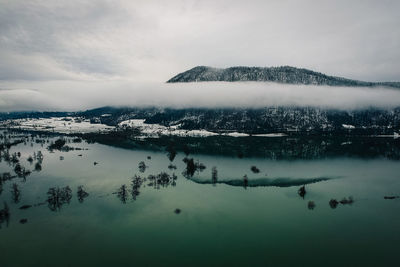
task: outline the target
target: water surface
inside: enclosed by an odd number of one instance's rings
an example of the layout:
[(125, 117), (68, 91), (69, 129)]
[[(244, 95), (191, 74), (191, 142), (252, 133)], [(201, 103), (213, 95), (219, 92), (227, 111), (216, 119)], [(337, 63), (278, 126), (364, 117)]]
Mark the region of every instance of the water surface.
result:
[[(398, 252), (400, 237), (400, 199), (385, 200), (383, 196), (400, 195), (400, 166), (399, 161), (382, 158), (364, 159), (353, 157), (343, 157), (289, 160), (274, 160), (260, 157), (246, 158), (199, 154), (187, 156), (205, 165), (206, 169), (189, 177), (182, 176), (186, 166), (182, 160), (186, 154), (179, 152), (172, 163), (177, 166), (176, 170), (167, 168), (170, 163), (166, 153), (147, 150), (129, 150), (99, 144), (77, 143), (67, 143), (72, 147), (85, 149), (66, 152), (56, 150), (51, 152), (46, 149), (49, 144), (31, 143), (30, 139), (25, 143), (10, 147), (10, 154), (21, 151), (20, 163), (28, 170), (33, 170), (36, 160), (31, 164), (26, 159), (39, 149), (43, 154), (42, 171), (33, 171), (26, 179), (18, 177), (3, 182), (0, 203), (7, 202), (10, 210), (10, 219), (1, 223), (0, 236), (1, 266), (178, 266), (219, 266), (223, 265), (244, 266), (344, 266), (379, 266), (396, 265), (399, 259)], [(177, 174), (177, 181), (158, 186), (150, 185), (151, 181), (147, 179), (137, 189), (139, 193), (132, 198), (131, 191), (134, 174), (143, 178), (161, 173)], [(72, 199), (68, 202), (62, 203), (54, 210), (50, 209), (47, 192), (51, 187), (62, 188), (67, 186), (72, 189)], [(331, 207), (328, 202), (332, 199), (340, 200), (351, 195), (355, 203)], [(13, 174), (13, 167), (3, 160), (0, 164), (0, 173), (9, 172)], [(89, 195), (80, 202), (77, 196), (77, 187), (82, 185)], [(128, 192), (125, 204), (116, 192), (125, 184)], [(11, 191), (14, 182), (20, 190), (20, 199), (15, 203)], [(298, 195), (299, 183), (305, 183), (307, 192), (304, 199)], [(139, 171), (138, 165), (143, 160), (148, 167), (143, 173)], [(215, 165), (218, 175), (217, 181), (212, 179), (212, 169)], [(308, 201), (315, 201), (315, 209), (308, 209)], [(250, 166), (257, 166), (259, 173), (252, 173)], [(244, 186), (243, 175), (248, 176), (248, 185)], [(24, 205), (34, 205), (27, 209), (18, 209)], [(21, 224), (20, 219), (28, 219), (27, 223)], [(52, 142), (59, 137), (51, 137)]]

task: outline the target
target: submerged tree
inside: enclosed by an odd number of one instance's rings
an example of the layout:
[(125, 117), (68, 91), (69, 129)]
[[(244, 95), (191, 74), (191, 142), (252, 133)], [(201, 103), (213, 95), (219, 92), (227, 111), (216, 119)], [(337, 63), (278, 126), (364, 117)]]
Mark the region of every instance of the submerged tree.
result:
[(355, 201), (354, 200), (352, 196), (351, 196), (347, 199), (348, 198), (343, 198), (340, 202), (342, 205), (351, 204)]
[(36, 159), (40, 165), (41, 164), (42, 164), (44, 156), (43, 155), (41, 151), (38, 151), (36, 155)]
[(131, 191), (132, 199), (135, 200), (136, 200), (136, 198), (140, 193), (140, 191), (139, 190), (143, 182), (143, 180), (140, 176), (136, 175), (132, 178), (131, 187), (132, 188)]
[(38, 172), (42, 170), (42, 167), (40, 163), (38, 161), (35, 165), (35, 171), (37, 171)]
[(305, 185), (303, 185), (303, 186), (299, 188), (298, 193), (304, 200), (304, 197), (306, 193)]
[(331, 199), (329, 202), (330, 207), (333, 209), (335, 209), (339, 203), (336, 199)]
[(11, 194), (11, 198), (14, 203), (19, 203), (21, 196), (21, 191), (19, 189), (17, 184), (15, 183), (12, 184)]
[(120, 199), (123, 204), (125, 204), (127, 200), (128, 196), (128, 194), (127, 189), (125, 184), (123, 185), (118, 189), (117, 194), (118, 198)]
[(64, 145), (66, 144), (66, 140), (61, 138), (59, 139), (58, 139), (47, 148), (50, 150), (61, 150)]
[(247, 175), (244, 175), (243, 178), (243, 185), (245, 189), (247, 189), (248, 183), (248, 179)]
[(147, 167), (144, 161), (141, 161), (138, 166), (140, 172), (144, 173)]
[(69, 204), (72, 197), (72, 191), (69, 186), (65, 186), (67, 187), (60, 188), (56, 188), (54, 187), (49, 189), (47, 193), (48, 197), (47, 200), (49, 209), (53, 211), (60, 210), (63, 204)]
[(185, 164), (186, 162), (186, 169), (184, 175), (188, 177), (192, 177), (194, 174), (196, 170), (196, 168), (193, 158), (190, 159), (186, 158), (184, 159), (186, 159)]
[(212, 167), (212, 184), (215, 186), (217, 182), (218, 178), (218, 172), (216, 166)]
[(9, 222), (10, 215), (9, 208), (6, 202), (4, 202), (4, 206), (3, 209), (0, 210), (0, 229), (2, 225), (5, 221), (6, 222), (6, 226), (8, 226)]
[(167, 148), (167, 150), (166, 148), (168, 159), (170, 160), (171, 164), (175, 158), (177, 153), (173, 145), (170, 144)]
[(160, 189), (160, 187), (167, 187), (170, 185), (175, 186), (176, 184), (177, 177), (173, 172), (172, 176), (165, 172), (161, 172), (160, 174), (154, 175), (149, 175), (147, 179), (148, 180), (150, 181), (148, 185), (148, 186), (152, 186), (155, 189)]
[(89, 195), (90, 194), (85, 191), (83, 186), (78, 186), (77, 193), (78, 201), (81, 203), (83, 203), (84, 199), (89, 196)]
[(196, 171), (200, 171), (200, 172), (207, 168), (206, 167), (206, 166), (198, 161), (195, 163), (193, 159), (194, 158), (187, 158), (187, 157), (182, 160), (186, 163), (186, 168), (184, 172), (182, 174), (186, 177), (192, 177)]
[(250, 168), (253, 173), (258, 173), (261, 171), (255, 166), (251, 166), (251, 168)]

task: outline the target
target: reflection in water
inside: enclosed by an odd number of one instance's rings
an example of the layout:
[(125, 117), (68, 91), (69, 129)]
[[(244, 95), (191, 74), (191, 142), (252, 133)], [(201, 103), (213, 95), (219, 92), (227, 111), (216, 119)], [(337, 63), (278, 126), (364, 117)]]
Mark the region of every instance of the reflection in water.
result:
[(186, 165), (186, 169), (185, 170), (182, 174), (184, 177), (189, 178), (193, 176), (195, 172), (201, 172), (206, 169), (206, 166), (198, 161), (194, 163), (194, 159), (185, 157), (183, 160), (183, 161)]
[(7, 227), (8, 227), (10, 216), (9, 208), (6, 202), (4, 202), (4, 205), (3, 209), (0, 210), (0, 228), (1, 228), (3, 223), (5, 222)]
[(232, 186), (238, 186), (242, 187), (246, 186), (251, 187), (266, 187), (270, 186), (279, 187), (288, 187), (297, 186), (315, 183), (339, 178), (341, 177), (328, 177), (306, 178), (293, 178), (287, 177), (273, 178), (275, 179), (270, 178), (266, 178), (248, 179), (246, 175), (243, 179), (221, 180), (215, 181), (211, 180), (207, 180), (200, 178), (193, 177), (188, 179), (194, 182), (200, 184), (226, 184)]
[(247, 189), (248, 183), (248, 179), (247, 175), (244, 175), (243, 178), (243, 186), (246, 190)]
[[(89, 145), (92, 153), (80, 158), (78, 152), (71, 152), (71, 157), (63, 151), (52, 154), (45, 150), (44, 172), (34, 172), (21, 187), (20, 180), (14, 171), (16, 164), (33, 169), (36, 163), (42, 166), (43, 155), (36, 153), (38, 146), (33, 139), (34, 147), (21, 145), (15, 149), (21, 149), (21, 157), (11, 149), (9, 153), (1, 152), (1, 163), (0, 184), (5, 188), (0, 200), (6, 199), (11, 208), (0, 202), (0, 227), (10, 222), (12, 227), (0, 230), (6, 250), (2, 259), (10, 260), (13, 251), (23, 250), (27, 256), (33, 256), (56, 239), (72, 249), (77, 248), (71, 256), (75, 262), (93, 256), (84, 251), (80, 254), (80, 249), (70, 237), (85, 229), (85, 235), (79, 235), (85, 245), (92, 246), (98, 252), (105, 243), (112, 244), (106, 250), (110, 256), (122, 255), (121, 251), (125, 248), (129, 251), (136, 249), (141, 265), (151, 264), (146, 257), (148, 249), (155, 248), (159, 253), (182, 249), (179, 244), (190, 242), (188, 238), (196, 237), (199, 241), (181, 255), (190, 257), (212, 238), (216, 238), (218, 246), (211, 244), (213, 251), (227, 253), (239, 243), (248, 241), (250, 236), (255, 236), (253, 249), (260, 248), (256, 253), (277, 248), (271, 255), (286, 251), (299, 252), (300, 257), (308, 251), (286, 245), (293, 241), (306, 239), (319, 244), (329, 239), (327, 244), (341, 255), (342, 245), (334, 242), (337, 231), (341, 231), (346, 252), (352, 243), (352, 249), (362, 246), (360, 250), (380, 248), (381, 238), (375, 240), (371, 234), (366, 241), (353, 239), (353, 230), (361, 220), (353, 220), (364, 215), (361, 230), (377, 225), (385, 238), (396, 233), (394, 209), (398, 208), (396, 200), (383, 200), (383, 196), (392, 199), (398, 195), (398, 185), (393, 181), (397, 171), (396, 162), (385, 160), (364, 161), (357, 159), (346, 158), (330, 161), (310, 161), (290, 162), (270, 161), (258, 158), (247, 160), (196, 155), (182, 164), (180, 155), (174, 158), (179, 174), (183, 171), (194, 175), (179, 181), (179, 188), (175, 189), (178, 177), (165, 167), (172, 162), (165, 152), (152, 154), (151, 175), (139, 173), (136, 168), (136, 175), (131, 174), (131, 161), (138, 162), (147, 157), (149, 151), (128, 151), (93, 144)], [(114, 216), (119, 219), (107, 221), (108, 241), (115, 241), (119, 238), (126, 240), (136, 240), (137, 247), (131, 247), (134, 243), (117, 242), (105, 242), (99, 239), (105, 228), (97, 223), (106, 216)], [(10, 204), (10, 189), (15, 181), (18, 189), (24, 192), (18, 205)], [(380, 208), (385, 216), (394, 216), (393, 223), (384, 229), (388, 222), (381, 223), (371, 216), (375, 214), (374, 208)], [(30, 241), (38, 236), (36, 248), (18, 242), (26, 233)], [(239, 247), (245, 260), (253, 259), (254, 250)], [(352, 194), (359, 200), (360, 208), (354, 206), (350, 211), (344, 208), (355, 201), (351, 197), (341, 198)], [(313, 246), (313, 257), (326, 257), (326, 251)], [(271, 225), (280, 225), (277, 236), (266, 230)], [(60, 255), (60, 248), (55, 245), (52, 251), (43, 256)], [(376, 166), (376, 173), (362, 175), (360, 170), (365, 167), (372, 171)], [(369, 198), (371, 191), (371, 198), (380, 198), (372, 205), (362, 200)], [(328, 175), (344, 175), (349, 179), (338, 179), (328, 183), (320, 183), (340, 177)], [(63, 212), (55, 214), (45, 208), (35, 208), (41, 205), (48, 205), (50, 210)], [(73, 190), (68, 187), (51, 187), (58, 182), (64, 186), (65, 181)], [(112, 191), (118, 196), (110, 199), (100, 197), (109, 196)], [(102, 163), (94, 169), (92, 164), (95, 159)], [(200, 173), (205, 167), (197, 158), (212, 170)], [(135, 205), (125, 205), (122, 210), (120, 203), (135, 202)], [(389, 249), (397, 244), (389, 241), (385, 249)], [(249, 187), (247, 192), (231, 186)], [(156, 245), (170, 242), (168, 249)], [(242, 147), (245, 156), (250, 155), (246, 147)], [(58, 160), (60, 155), (66, 156), (64, 163)], [(265, 186), (290, 188), (251, 188)], [(333, 219), (338, 227), (329, 227)], [(237, 231), (238, 226), (245, 227), (246, 231)], [(90, 186), (90, 201), (87, 201), (89, 196), (86, 186)], [(377, 194), (375, 185), (383, 186)], [(45, 235), (50, 231), (55, 230), (54, 235)], [(328, 202), (338, 210), (331, 210)], [(68, 144), (72, 138), (64, 137)], [(211, 185), (201, 187), (195, 183)], [(261, 261), (249, 265), (262, 265)], [(163, 225), (162, 234), (159, 230), (159, 225)], [(359, 183), (366, 185), (359, 190)], [(64, 231), (59, 231), (60, 226), (65, 227)], [(298, 193), (307, 200), (302, 201)], [(71, 199), (76, 192), (77, 199)], [(112, 174), (116, 179), (108, 179)], [(235, 238), (225, 238), (229, 234)], [(335, 196), (337, 200), (328, 201)], [(302, 151), (305, 156), (310, 152)], [(277, 228), (270, 227), (275, 233)], [(268, 169), (268, 175), (262, 175)], [(193, 151), (197, 146), (190, 146)], [(41, 223), (48, 218), (48, 223)]]
[(351, 196), (347, 198), (343, 198), (342, 200), (338, 201), (335, 199), (331, 199), (329, 202), (330, 207), (333, 209), (334, 209), (339, 205), (337, 204), (347, 205), (351, 205), (354, 201), (353, 197)]
[(284, 159), (296, 160), (301, 159), (318, 159), (333, 158), (344, 156), (362, 158), (375, 158), (400, 159), (400, 139), (380, 137), (368, 136), (326, 135), (296, 135), (276, 138), (254, 137), (248, 137), (238, 138), (223, 136), (215, 136), (204, 138), (193, 138), (170, 136), (163, 136), (156, 138), (148, 138), (142, 139), (136, 138), (132, 138), (123, 134), (119, 135), (111, 136), (107, 134), (94, 133), (84, 135), (84, 138), (92, 142), (96, 141), (100, 143), (119, 147), (148, 150), (165, 151), (169, 152), (172, 142), (174, 151), (183, 151), (187, 156), (189, 153), (189, 146), (192, 154), (200, 154), (224, 156), (243, 158), (250, 157), (258, 157), (277, 160)]
[(299, 188), (298, 193), (304, 200), (305, 193), (306, 195), (305, 185), (303, 185), (303, 186)]
[(177, 214), (180, 214), (181, 213), (181, 209), (177, 208), (177, 210), (176, 208), (174, 212)]
[(139, 163), (138, 167), (140, 172), (143, 173), (144, 173), (147, 167), (144, 161), (143, 161), (139, 162)]
[(331, 199), (329, 202), (330, 207), (333, 209), (335, 209), (339, 203), (336, 199)]
[(136, 175), (132, 178), (131, 187), (132, 187), (131, 191), (132, 199), (135, 200), (136, 200), (136, 197), (140, 194), (139, 190), (143, 182), (143, 180), (140, 176)]
[(38, 161), (35, 165), (35, 171), (39, 171), (38, 172), (42, 170), (42, 167), (40, 163)]
[(352, 196), (351, 196), (347, 199), (348, 198), (344, 198), (339, 202), (344, 205), (347, 204), (352, 204), (354, 201)]
[(120, 199), (123, 204), (125, 204), (128, 198), (128, 194), (126, 186), (127, 185), (123, 185), (118, 189), (117, 194), (118, 198)]
[(78, 201), (81, 203), (83, 203), (84, 199), (89, 196), (89, 195), (90, 194), (85, 191), (83, 186), (78, 186), (77, 193)]
[(160, 189), (160, 187), (168, 187), (169, 185), (173, 186), (177, 186), (176, 185), (177, 176), (173, 173), (172, 175), (167, 174), (169, 173), (161, 172), (160, 174), (156, 175), (149, 175), (146, 179), (150, 181), (148, 185), (148, 186), (152, 186), (155, 189)]
[(48, 206), (50, 210), (55, 211), (60, 210), (63, 205), (65, 204), (69, 204), (72, 197), (72, 191), (69, 186), (67, 186), (63, 188), (49, 188), (48, 193), (47, 191), (48, 199), (47, 197)]
[(131, 183), (131, 187), (129, 190), (125, 184), (121, 186), (116, 193), (121, 202), (125, 204), (127, 202), (129, 193), (131, 194), (132, 200), (136, 200), (140, 193), (140, 189), (146, 181), (150, 182), (146, 185), (158, 190), (163, 187), (176, 186), (177, 177), (173, 172), (172, 176), (165, 172), (160, 173), (156, 175), (149, 174), (147, 178), (143, 178), (139, 175), (135, 175), (132, 179)]
[(212, 168), (212, 175), (211, 179), (213, 186), (215, 186), (217, 182), (218, 178), (218, 173), (217, 168), (218, 167), (214, 166)]
[(21, 193), (19, 189), (17, 184), (15, 183), (12, 184), (11, 194), (11, 198), (14, 203), (19, 203), (21, 197)]
[(309, 201), (308, 204), (308, 209), (313, 210), (314, 209), (316, 205), (315, 205), (314, 201)]
[(384, 199), (395, 199), (400, 198), (400, 196), (384, 196)]

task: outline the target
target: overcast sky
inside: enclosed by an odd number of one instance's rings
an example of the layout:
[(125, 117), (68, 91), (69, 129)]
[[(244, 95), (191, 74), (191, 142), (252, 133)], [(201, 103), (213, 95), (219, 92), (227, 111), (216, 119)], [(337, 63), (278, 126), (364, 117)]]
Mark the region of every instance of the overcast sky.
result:
[[(272, 66), (289, 65), (307, 68), (333, 75), (369, 81), (400, 81), (400, 1), (366, 1), (322, 1), (265, 1), (172, 1), (129, 0), (123, 1), (88, 0), (50, 1), (0, 0), (0, 111), (31, 109), (81, 109), (108, 104), (120, 104), (129, 105), (127, 98), (137, 105), (134, 99), (145, 100), (146, 88), (160, 97), (147, 104), (162, 103), (166, 87), (163, 83), (176, 74), (198, 65), (224, 67), (241, 65), (252, 66)], [(242, 96), (239, 89), (236, 96), (238, 102)], [(66, 103), (66, 98), (73, 103)], [(197, 90), (191, 86), (189, 90)], [(291, 102), (299, 101), (294, 98)]]

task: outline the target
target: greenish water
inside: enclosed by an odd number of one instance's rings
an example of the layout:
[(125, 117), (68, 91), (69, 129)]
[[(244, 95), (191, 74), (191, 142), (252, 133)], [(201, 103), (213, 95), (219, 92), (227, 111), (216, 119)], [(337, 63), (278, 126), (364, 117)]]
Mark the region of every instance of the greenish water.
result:
[[(20, 163), (27, 169), (33, 170), (36, 160), (31, 165), (26, 158), (40, 150), (43, 154), (42, 171), (33, 171), (26, 179), (16, 177), (3, 183), (3, 191), (0, 196), (0, 210), (5, 200), (10, 208), (10, 220), (2, 222), (0, 232), (0, 266), (249, 266), (397, 266), (399, 261), (400, 225), (400, 199), (386, 200), (383, 196), (400, 195), (400, 162), (383, 158), (366, 159), (343, 157), (309, 160), (273, 160), (262, 158), (245, 158), (199, 155), (189, 155), (205, 165), (206, 169), (187, 179), (182, 174), (186, 166), (183, 153), (178, 153), (173, 162), (178, 169), (172, 171), (167, 168), (170, 163), (165, 153), (139, 150), (129, 150), (97, 144), (77, 143), (68, 143), (69, 146), (88, 149), (65, 152), (59, 151), (50, 152), (45, 148), (49, 145), (29, 142), (10, 147), (10, 153), (21, 151)], [(135, 174), (144, 177), (161, 172), (177, 175), (176, 185), (156, 188), (149, 185), (149, 180), (144, 181), (135, 200), (129, 194), (124, 204), (116, 193), (123, 183), (130, 189), (132, 178)], [(72, 199), (53, 212), (46, 201), (49, 188), (69, 186), (72, 190)], [(331, 199), (339, 200), (351, 196), (355, 199), (353, 204), (340, 204), (334, 209), (328, 204)], [(305, 185), (307, 192), (304, 199), (297, 194), (299, 178), (302, 182), (319, 181)], [(17, 184), (21, 192), (19, 203), (13, 201), (11, 191), (13, 182)], [(77, 197), (77, 187), (82, 185), (90, 195), (80, 203)], [(9, 172), (13, 174), (13, 167), (3, 160), (0, 164), (0, 173)], [(213, 166), (217, 167), (218, 177), (216, 184), (211, 180)], [(143, 174), (138, 168), (139, 161), (144, 161), (148, 167)], [(18, 208), (24, 205), (41, 204), (24, 210)], [(261, 170), (257, 175), (249, 168), (254, 165)], [(316, 205), (312, 210), (307, 207), (308, 201), (314, 201)], [(248, 177), (248, 187), (243, 186), (243, 175)], [(21, 224), (20, 219), (28, 219), (27, 223)], [(181, 210), (180, 214), (175, 213), (176, 208)]]

